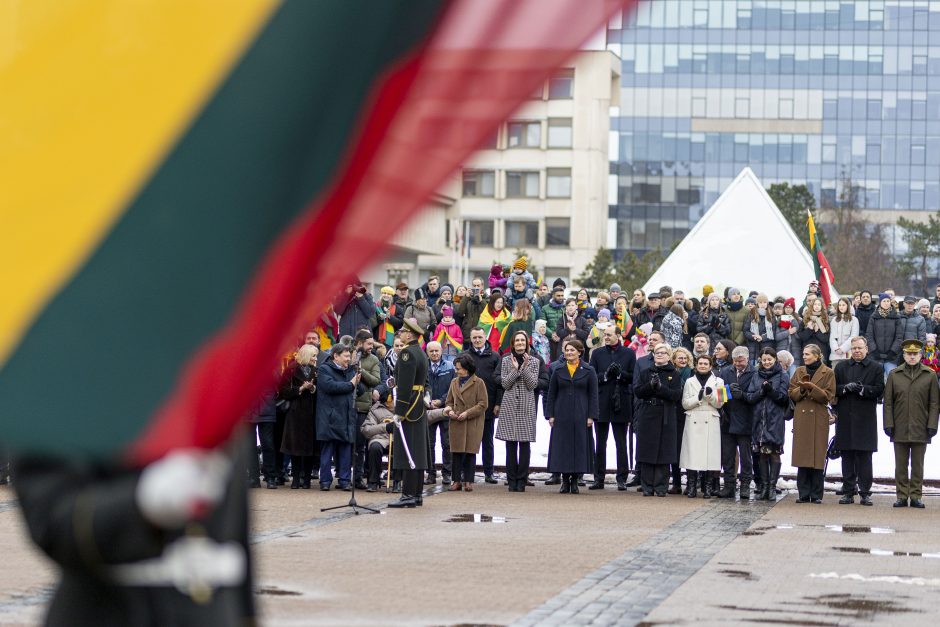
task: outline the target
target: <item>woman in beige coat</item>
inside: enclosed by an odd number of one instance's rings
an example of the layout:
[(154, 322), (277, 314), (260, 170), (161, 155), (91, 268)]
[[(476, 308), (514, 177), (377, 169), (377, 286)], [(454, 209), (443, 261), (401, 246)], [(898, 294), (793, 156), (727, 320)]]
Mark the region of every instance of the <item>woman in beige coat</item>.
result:
[(446, 400), (444, 413), (450, 418), (449, 435), (452, 458), (453, 482), (448, 491), (471, 491), (474, 480), (476, 455), (480, 448), (483, 436), (485, 412), (488, 404), (488, 398), (485, 383), (475, 375), (476, 368), (473, 359), (468, 354), (459, 354), (454, 362), (456, 374), (450, 385)]
[(829, 412), (827, 406), (833, 401), (835, 394), (835, 379), (833, 371), (822, 363), (822, 350), (815, 344), (810, 343), (805, 346), (802, 354), (804, 365), (797, 369), (789, 383), (789, 397), (795, 404), (794, 418), (792, 464), (798, 468), (797, 485), (799, 494), (798, 503), (812, 502), (817, 504), (822, 503), (825, 461), (829, 436)]

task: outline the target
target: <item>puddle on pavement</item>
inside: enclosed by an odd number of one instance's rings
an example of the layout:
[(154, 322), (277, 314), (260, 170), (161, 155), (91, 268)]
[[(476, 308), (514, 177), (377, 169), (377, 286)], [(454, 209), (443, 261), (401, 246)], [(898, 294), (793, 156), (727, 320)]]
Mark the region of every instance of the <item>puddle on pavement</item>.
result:
[(815, 597), (803, 597), (808, 601), (835, 610), (854, 614), (856, 618), (862, 619), (866, 618), (870, 619), (876, 615), (890, 613), (907, 613), (920, 611), (905, 607), (894, 600), (887, 600), (857, 597), (849, 594), (832, 594)]
[(502, 524), (507, 522), (508, 518), (500, 516), (494, 516), (483, 514), (473, 513), (475, 514), (456, 514), (445, 520), (442, 522), (455, 523), (485, 523)]
[(740, 579), (748, 581), (754, 581), (759, 579), (748, 571), (728, 569), (718, 570), (717, 572), (732, 578)]
[(907, 552), (905, 551), (893, 551), (874, 548), (852, 547), (832, 547), (833, 550), (844, 553), (865, 554), (875, 556), (901, 556), (934, 559), (940, 559), (940, 553)]
[(269, 586), (258, 589), (255, 593), (260, 595), (283, 596), (301, 596), (302, 592), (281, 589), (275, 586)]
[(894, 534), (896, 530), (889, 528), (851, 525), (825, 525), (826, 530), (842, 533), (860, 533), (883, 534)]
[(786, 619), (778, 617), (770, 618), (748, 618), (740, 619), (744, 622), (763, 624), (761, 623), (791, 625), (809, 627), (837, 627), (840, 623), (818, 621), (795, 619)]

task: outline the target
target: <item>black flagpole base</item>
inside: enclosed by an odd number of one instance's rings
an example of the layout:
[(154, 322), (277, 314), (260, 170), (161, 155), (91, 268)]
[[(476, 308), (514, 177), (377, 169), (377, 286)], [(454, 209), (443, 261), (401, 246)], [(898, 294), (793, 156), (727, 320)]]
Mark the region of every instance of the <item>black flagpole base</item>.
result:
[(380, 514), (379, 510), (366, 506), (358, 505), (354, 496), (352, 496), (347, 504), (329, 507), (325, 508), (321, 508), (321, 512), (336, 510), (348, 507), (352, 509), (355, 516), (360, 514), (359, 510), (364, 510), (376, 514)]

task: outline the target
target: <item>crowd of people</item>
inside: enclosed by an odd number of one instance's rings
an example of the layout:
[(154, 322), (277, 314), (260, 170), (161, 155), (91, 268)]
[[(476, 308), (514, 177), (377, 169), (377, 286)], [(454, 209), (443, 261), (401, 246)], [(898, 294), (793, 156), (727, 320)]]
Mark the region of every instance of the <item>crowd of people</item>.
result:
[[(455, 288), (434, 276), (413, 291), (406, 283), (381, 288), (377, 300), (361, 282), (348, 285), (281, 365), (278, 381), (250, 415), (262, 454), (249, 470), (250, 485), (260, 487), (262, 474), (268, 487), (310, 488), (315, 480), (322, 490), (341, 489), (379, 490), (383, 478), (395, 493), (403, 491), (401, 466), (384, 465), (395, 437), (395, 417), (416, 408), (396, 406), (396, 377), (400, 359), (427, 360), (427, 375), (403, 393), (420, 396), (428, 432), (408, 440), (426, 458), (424, 484), (442, 483), (451, 491), (473, 491), (479, 453), (485, 483), (499, 483), (494, 470), (495, 439), (505, 443), (507, 489), (518, 493), (534, 485), (528, 476), (540, 405), (550, 428), (547, 483), (566, 493), (605, 489), (607, 441), (614, 434), (617, 490), (636, 487), (646, 496), (683, 495), (706, 498), (775, 499), (788, 421), (793, 433), (791, 461), (797, 468), (798, 502), (822, 503), (826, 459), (842, 458), (841, 504), (871, 505), (872, 459), (878, 443), (877, 405), (883, 404), (882, 428), (895, 445), (897, 506), (922, 507), (923, 460), (927, 445), (936, 434), (940, 409), (940, 371), (936, 342), (940, 327), (940, 284), (932, 299), (863, 291), (829, 301), (813, 281), (804, 295), (770, 295), (730, 287), (719, 293), (706, 284), (697, 298), (667, 286), (648, 294), (639, 288), (628, 294), (617, 283), (592, 295), (586, 289), (570, 290), (564, 281), (536, 282), (524, 257), (509, 266), (494, 265), (489, 276)], [(420, 494), (404, 486), (409, 506), (420, 505)]]

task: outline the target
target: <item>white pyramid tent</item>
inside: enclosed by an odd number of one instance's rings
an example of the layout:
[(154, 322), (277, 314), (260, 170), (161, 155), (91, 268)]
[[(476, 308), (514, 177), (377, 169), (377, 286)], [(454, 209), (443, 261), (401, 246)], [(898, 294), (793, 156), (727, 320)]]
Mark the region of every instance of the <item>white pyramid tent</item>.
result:
[(799, 304), (805, 295), (809, 284), (815, 277), (811, 256), (767, 193), (763, 185), (750, 168), (744, 168), (653, 275), (642, 289), (648, 293), (664, 285), (683, 290), (688, 297), (701, 297), (702, 285), (711, 284), (719, 294), (726, 287), (737, 287), (745, 296), (751, 289), (765, 293), (772, 299), (777, 296), (794, 297)]

